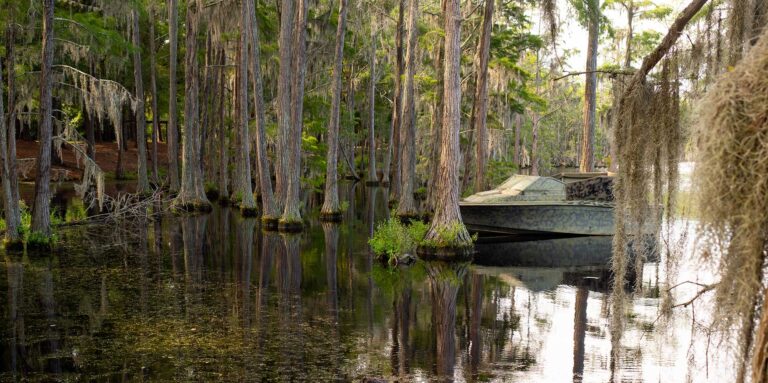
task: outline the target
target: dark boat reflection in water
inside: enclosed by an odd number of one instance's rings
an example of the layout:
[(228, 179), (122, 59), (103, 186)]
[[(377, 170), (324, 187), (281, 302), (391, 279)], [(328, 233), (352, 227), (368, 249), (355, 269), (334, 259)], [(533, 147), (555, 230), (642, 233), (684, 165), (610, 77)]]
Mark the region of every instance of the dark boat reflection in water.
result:
[[(321, 224), (312, 219), (305, 233), (289, 235), (262, 231), (258, 219), (244, 219), (235, 211), (219, 207), (209, 214), (115, 227), (68, 227), (61, 234), (66, 247), (52, 256), (4, 254), (1, 265), (0, 381), (59, 381), (66, 380), (117, 381), (357, 381), (373, 377), (404, 381), (606, 382), (610, 379), (609, 274), (606, 265), (551, 264), (546, 267), (483, 261), (484, 249), (476, 256), (481, 265), (420, 262), (413, 266), (392, 270), (374, 261), (366, 242), (377, 222), (388, 217), (386, 189), (357, 186), (343, 191), (351, 201), (343, 224)], [(653, 327), (659, 300), (646, 294), (633, 301), (616, 376), (633, 381), (685, 381), (690, 322), (681, 318), (665, 331)], [(658, 290), (658, 264), (648, 263), (643, 270), (643, 285)], [(546, 259), (548, 249), (541, 244), (525, 249), (519, 244), (505, 250)], [(693, 381), (707, 381), (699, 370), (693, 370)], [(670, 332), (679, 340), (670, 343)]]

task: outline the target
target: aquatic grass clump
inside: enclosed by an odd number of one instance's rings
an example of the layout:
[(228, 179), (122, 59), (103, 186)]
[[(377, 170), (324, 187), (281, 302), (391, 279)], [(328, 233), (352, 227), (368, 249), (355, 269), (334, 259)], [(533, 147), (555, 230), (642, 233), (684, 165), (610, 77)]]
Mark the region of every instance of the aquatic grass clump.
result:
[(387, 256), (390, 261), (405, 254), (410, 254), (414, 253), (426, 234), (429, 228), (427, 224), (418, 220), (413, 220), (407, 225), (402, 222), (398, 217), (392, 216), (386, 221), (379, 224), (376, 229), (373, 235), (368, 242), (373, 252), (382, 256)]
[[(735, 334), (737, 360), (746, 361), (739, 366), (737, 381), (744, 381), (747, 361), (752, 350), (758, 356), (766, 347), (766, 337), (760, 336), (760, 344), (753, 344), (755, 322), (760, 301), (765, 299), (765, 263), (768, 246), (768, 30), (743, 59), (730, 71), (721, 76), (700, 103), (699, 132), (699, 149), (695, 174), (698, 210), (700, 221), (698, 230), (702, 259), (717, 265), (719, 281), (715, 290), (715, 329), (726, 331), (727, 336)], [(754, 382), (766, 382), (766, 367), (763, 359), (755, 361)]]

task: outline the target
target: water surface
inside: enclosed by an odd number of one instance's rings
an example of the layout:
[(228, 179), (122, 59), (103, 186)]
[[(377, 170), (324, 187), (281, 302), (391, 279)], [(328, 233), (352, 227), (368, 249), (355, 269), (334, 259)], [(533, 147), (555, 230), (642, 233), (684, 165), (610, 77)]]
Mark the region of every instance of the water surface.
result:
[[(491, 244), (480, 246), (474, 263), (419, 262), (411, 267), (390, 268), (374, 259), (366, 243), (377, 222), (387, 218), (386, 189), (356, 186), (345, 190), (351, 202), (342, 224), (322, 224), (312, 217), (305, 233), (288, 235), (263, 231), (257, 219), (242, 219), (236, 211), (218, 207), (210, 214), (188, 217), (167, 216), (153, 222), (135, 222), (122, 225), (73, 227), (62, 229), (62, 248), (52, 255), (4, 254), (1, 264), (0, 381), (359, 381), (368, 376), (403, 381), (594, 382), (622, 381), (645, 382), (721, 381), (715, 362), (701, 357), (707, 341), (692, 334), (692, 310), (681, 310), (662, 325), (658, 318), (663, 262), (647, 262), (636, 276), (644, 290), (632, 299), (621, 344), (611, 343), (609, 248), (602, 238), (526, 242), (507, 247)], [(568, 262), (558, 263), (562, 253), (569, 253)], [(59, 206), (72, 206), (68, 196)], [(690, 277), (684, 265), (680, 275)]]

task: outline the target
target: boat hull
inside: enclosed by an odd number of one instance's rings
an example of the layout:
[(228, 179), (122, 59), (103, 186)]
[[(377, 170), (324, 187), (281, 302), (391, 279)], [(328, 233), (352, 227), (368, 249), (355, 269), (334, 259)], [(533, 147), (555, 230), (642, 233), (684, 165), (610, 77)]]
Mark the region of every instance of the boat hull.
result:
[(614, 212), (613, 205), (608, 203), (565, 201), (560, 202), (544, 201), (517, 201), (503, 204), (471, 203), (461, 203), (460, 207), (463, 221), (470, 230), (477, 231), (503, 233), (547, 233), (581, 235), (614, 235)]

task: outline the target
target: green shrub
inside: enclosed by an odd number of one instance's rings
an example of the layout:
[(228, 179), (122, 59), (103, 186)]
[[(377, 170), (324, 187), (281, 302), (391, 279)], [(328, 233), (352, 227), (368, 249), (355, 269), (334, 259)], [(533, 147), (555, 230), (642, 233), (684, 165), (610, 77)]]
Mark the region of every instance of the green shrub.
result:
[(369, 240), (369, 244), (373, 252), (380, 255), (387, 255), (390, 259), (405, 254), (414, 252), (426, 234), (428, 229), (428, 225), (420, 221), (412, 221), (410, 225), (403, 224), (398, 218), (393, 216), (385, 222), (379, 224), (376, 229), (373, 236)]

